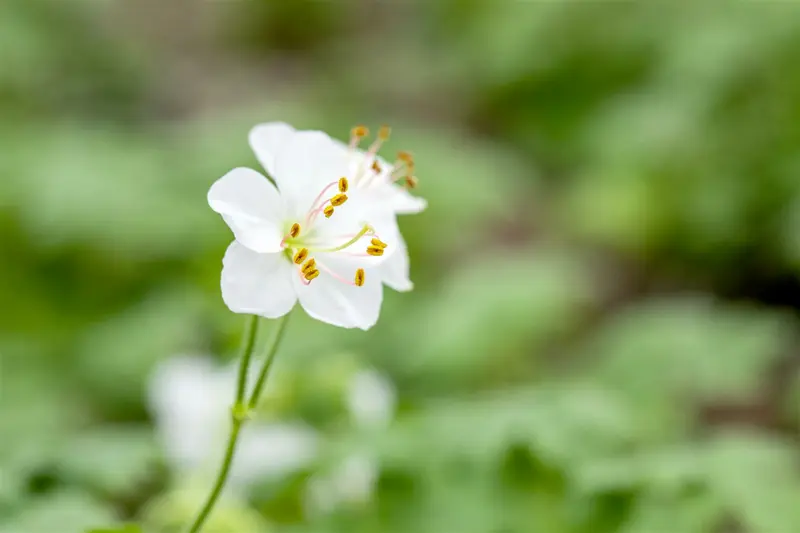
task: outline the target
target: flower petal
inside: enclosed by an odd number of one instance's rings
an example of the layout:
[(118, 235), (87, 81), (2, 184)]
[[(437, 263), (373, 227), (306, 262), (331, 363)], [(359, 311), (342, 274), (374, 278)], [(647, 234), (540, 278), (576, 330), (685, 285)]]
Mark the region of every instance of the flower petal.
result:
[(270, 176), (274, 177), (275, 171), (275, 163), (283, 148), (295, 132), (293, 127), (283, 122), (271, 122), (257, 125), (250, 130), (249, 135), (249, 143), (257, 158)]
[(284, 216), (284, 207), (278, 191), (270, 181), (254, 170), (246, 168), (235, 168), (213, 183), (208, 193), (208, 203), (213, 210), (221, 215), (233, 232), (238, 241), (252, 250), (263, 253), (280, 251), (283, 236), (282, 223)]
[(355, 271), (334, 257), (327, 257), (323, 260), (316, 259), (321, 274), (308, 285), (304, 285), (298, 276), (294, 276), (294, 285), (301, 305), (312, 318), (340, 327), (367, 330), (377, 322), (383, 297), (382, 284), (378, 275), (367, 269), (364, 286), (359, 287), (345, 283), (353, 280)]
[(395, 242), (399, 233), (394, 213), (383, 208), (383, 204), (373, 203), (373, 194), (358, 190), (352, 190), (348, 192), (350, 198), (345, 204), (337, 208), (331, 218), (318, 217), (314, 224), (314, 238), (317, 248), (333, 248), (344, 244), (354, 237), (368, 224), (375, 232), (375, 236), (388, 245), (381, 256), (371, 256), (366, 254), (367, 248), (371, 246), (372, 234), (366, 235), (342, 250), (325, 254), (326, 256), (335, 254), (336, 258), (347, 262), (347, 268), (374, 267), (389, 259), (397, 249)]
[(148, 383), (148, 407), (156, 423), (156, 431), (171, 467), (182, 474), (194, 473), (205, 464), (215, 452), (229, 419), (227, 402), (233, 393), (233, 378), (223, 382), (218, 379), (218, 371), (210, 358), (191, 356), (179, 356), (168, 359), (157, 366)]
[(243, 428), (238, 448), (231, 467), (230, 482), (233, 486), (246, 487), (267, 478), (279, 478), (308, 465), (316, 457), (318, 440), (316, 432), (311, 428), (299, 423), (278, 423), (262, 424), (256, 423)]
[(412, 290), (414, 286), (410, 279), (409, 274), (410, 267), (408, 251), (402, 235), (398, 232), (394, 241), (395, 251), (390, 257), (376, 268), (376, 272), (385, 284), (396, 291), (405, 292)]
[(289, 312), (297, 301), (297, 297), (292, 286), (292, 277), (295, 273), (291, 262), (281, 253), (258, 254), (235, 240), (228, 248), (224, 257), (221, 284), (223, 299), (232, 312), (254, 314), (268, 318), (277, 318)]
[[(298, 131), (284, 144), (276, 160), (274, 178), (287, 204), (292, 210), (292, 216), (303, 216), (311, 207), (314, 200), (325, 186), (346, 175), (348, 168), (347, 154), (322, 131)], [(332, 188), (331, 196), (337, 192)]]
[(389, 185), (394, 191), (390, 201), (391, 209), (397, 214), (416, 214), (421, 212), (427, 208), (427, 200), (412, 195), (406, 190), (400, 187), (393, 185)]

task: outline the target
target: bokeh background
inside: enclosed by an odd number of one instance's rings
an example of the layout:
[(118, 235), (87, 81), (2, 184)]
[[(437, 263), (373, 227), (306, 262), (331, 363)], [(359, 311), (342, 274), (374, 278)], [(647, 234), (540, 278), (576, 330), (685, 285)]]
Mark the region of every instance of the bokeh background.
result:
[[(245, 140), (252, 124), (278, 119), (345, 139), (355, 123), (394, 126), (386, 155), (403, 148), (414, 153), (427, 212), (400, 220), (412, 256), (413, 293), (386, 292), (381, 322), (367, 333), (338, 330), (294, 313), (262, 416), (268, 421), (302, 420), (322, 435), (318, 458), (292, 474), (270, 479), (224, 500), (208, 532), (621, 533), (788, 533), (800, 531), (800, 9), (790, 2), (718, 5), (490, 0), (228, 0), (5, 0), (0, 6), (0, 331), (0, 532), (62, 533), (135, 520), (152, 533), (178, 533), (196, 510), (210, 483), (182, 484), (165, 454), (146, 395), (157, 365), (179, 354), (203, 354), (225, 365), (234, 359), (244, 319), (227, 311), (219, 295), (220, 259), (232, 236), (204, 199), (211, 182), (235, 166), (258, 166)], [(379, 466), (371, 493), (310, 513), (307, 503), (308, 481), (354, 449), (367, 450)], [(398, 407), (391, 423), (365, 436), (349, 422), (344, 394), (354, 372), (377, 370), (395, 386)]]

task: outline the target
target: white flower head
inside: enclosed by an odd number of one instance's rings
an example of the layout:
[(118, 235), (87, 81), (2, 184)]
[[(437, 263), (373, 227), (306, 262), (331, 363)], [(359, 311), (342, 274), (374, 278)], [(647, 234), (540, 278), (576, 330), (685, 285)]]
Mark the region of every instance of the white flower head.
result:
[[(347, 152), (350, 163), (350, 174), (357, 177), (353, 180), (353, 194), (363, 199), (364, 203), (378, 210), (388, 210), (398, 215), (419, 213), (427, 207), (427, 203), (424, 199), (410, 195), (409, 190), (417, 187), (418, 180), (414, 174), (415, 170), (414, 157), (407, 151), (398, 151), (396, 161), (391, 165), (377, 153), (388, 138), (390, 132), (387, 126), (380, 127), (376, 140), (364, 152), (358, 148), (361, 140), (369, 133), (365, 126), (357, 126), (351, 130), (350, 144), (338, 143)], [(395, 223), (391, 228), (395, 231), (394, 237), (397, 247), (396, 252), (377, 268), (377, 273), (385, 284), (398, 291), (408, 291), (414, 288), (409, 276), (410, 267), (407, 246)]]
[[(364, 442), (360, 449), (351, 453), (330, 471), (316, 474), (310, 480), (306, 497), (306, 506), (310, 513), (328, 513), (343, 504), (359, 504), (368, 502), (373, 495), (380, 473), (380, 462), (368, 445)], [(348, 409), (357, 431), (380, 431), (385, 429), (391, 422), (395, 415), (397, 399), (397, 392), (391, 380), (374, 369), (364, 369), (355, 374), (348, 387), (347, 400)]]
[[(223, 452), (231, 418), (229, 404), (234, 394), (236, 371), (235, 367), (217, 368), (209, 358), (189, 356), (173, 357), (158, 365), (148, 385), (148, 402), (167, 461), (178, 477), (188, 479), (200, 476), (213, 476), (220, 456)], [(256, 423), (243, 427), (237, 453), (234, 458), (229, 480), (232, 487), (242, 489), (262, 479), (282, 476), (305, 466), (316, 457), (317, 435), (314, 430), (303, 424), (295, 422)]]
[(366, 369), (355, 374), (349, 387), (347, 401), (350, 414), (356, 425), (365, 429), (382, 428), (388, 425), (394, 416), (396, 404), (396, 391), (391, 381), (378, 372), (372, 369)]
[[(372, 193), (364, 166), (374, 155), (372, 147), (366, 155), (346, 147), (319, 131), (298, 131), (283, 123), (270, 123), (254, 127), (249, 136), (250, 144), (260, 162), (276, 182), (278, 188), (256, 171), (244, 168), (234, 169), (214, 183), (208, 193), (209, 205), (224, 218), (236, 237), (224, 256), (221, 282), (223, 299), (232, 311), (275, 318), (286, 314), (298, 300), (307, 313), (314, 318), (340, 327), (368, 329), (377, 322), (382, 300), (382, 276), (376, 268), (404, 246), (396, 222), (394, 205), (382, 199), (384, 195)], [(354, 165), (360, 159), (364, 164)]]

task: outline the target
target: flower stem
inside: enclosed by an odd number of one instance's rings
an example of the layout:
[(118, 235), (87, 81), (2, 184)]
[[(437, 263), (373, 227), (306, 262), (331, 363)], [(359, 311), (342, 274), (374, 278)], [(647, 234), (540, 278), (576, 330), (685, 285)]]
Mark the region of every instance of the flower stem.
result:
[(238, 374), (235, 404), (232, 409), (232, 425), (224, 458), (215, 483), (209, 496), (190, 529), (188, 533), (198, 533), (214, 507), (226, 483), (235, 452), (241, 428), (248, 417), (250, 409), (257, 404), (260, 393), (263, 388), (285, 328), (286, 316), (279, 319), (275, 333), (267, 349), (267, 354), (254, 391), (247, 406), (244, 402), (246, 394), (248, 371), (255, 341), (258, 324), (258, 317), (254, 315), (248, 317), (245, 330), (240, 358), (240, 365)]
[(279, 318), (266, 354), (264, 358), (264, 362), (247, 405), (248, 410), (252, 410), (256, 408), (273, 363), (276, 353), (284, 334), (288, 320), (289, 314)]

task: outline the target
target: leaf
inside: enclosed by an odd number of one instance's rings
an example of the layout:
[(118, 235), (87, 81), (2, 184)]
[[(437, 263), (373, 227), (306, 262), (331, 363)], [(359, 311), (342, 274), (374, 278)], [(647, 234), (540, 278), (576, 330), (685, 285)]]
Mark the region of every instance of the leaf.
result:
[(70, 491), (51, 494), (38, 499), (32, 500), (12, 520), (8, 525), (4, 524), (0, 525), (0, 533), (34, 532), (39, 533), (61, 533), (77, 531), (83, 531), (102, 523), (113, 523), (115, 519), (114, 513), (110, 508), (81, 492)]
[(65, 478), (93, 487), (112, 494), (118, 494), (133, 488), (144, 480), (160, 455), (150, 429), (145, 427), (112, 427), (108, 426), (101, 429), (81, 433), (67, 440), (64, 444), (59, 457), (59, 466)]
[(593, 280), (578, 256), (556, 250), (541, 249), (532, 251), (498, 252), (499, 256), (486, 259), (463, 268), (448, 280), (442, 290), (429, 296), (430, 300), (422, 313), (409, 319), (402, 331), (436, 331), (434, 336), (421, 336), (408, 340), (409, 348), (387, 364), (397, 365), (400, 373), (412, 376), (417, 384), (431, 379), (439, 388), (445, 384), (521, 378), (520, 372), (536, 368), (537, 352), (576, 325), (594, 296)]
[(142, 531), (140, 527), (134, 524), (126, 524), (126, 525), (107, 528), (93, 529), (87, 530), (87, 533), (141, 533)]

